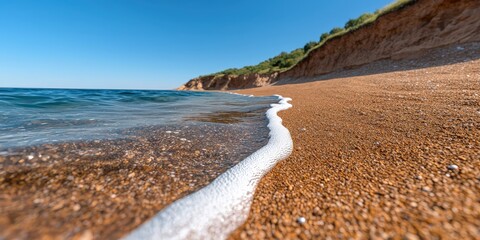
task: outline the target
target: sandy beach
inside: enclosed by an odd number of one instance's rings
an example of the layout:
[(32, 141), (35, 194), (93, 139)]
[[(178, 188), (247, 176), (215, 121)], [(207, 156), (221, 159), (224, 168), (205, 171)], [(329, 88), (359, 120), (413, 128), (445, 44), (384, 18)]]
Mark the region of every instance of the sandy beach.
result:
[(10, 1), (0, 5), (0, 24), (4, 38), (0, 38), (0, 226), (0, 239), (139, 240), (362, 239), (422, 240), (427, 239), (480, 240), (480, 0), (401, 0), (347, 1), (115, 1)]
[(244, 90), (238, 92), (259, 95), (279, 94), (293, 98), (293, 108), (280, 114), (294, 141), (294, 151), (290, 157), (277, 165), (261, 182), (256, 192), (249, 218), (245, 224), (231, 235), (231, 239), (471, 239), (480, 239), (480, 59), (480, 48), (478, 43), (448, 46), (447, 47), (419, 53), (409, 59), (380, 61), (356, 69), (329, 74), (313, 79), (301, 80), (288, 84)]

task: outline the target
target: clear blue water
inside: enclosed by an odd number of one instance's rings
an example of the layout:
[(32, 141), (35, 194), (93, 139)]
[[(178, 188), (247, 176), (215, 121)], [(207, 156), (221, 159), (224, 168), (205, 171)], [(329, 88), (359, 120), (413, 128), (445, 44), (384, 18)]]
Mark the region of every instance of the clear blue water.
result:
[(106, 139), (112, 139), (120, 136), (119, 130), (157, 125), (184, 124), (188, 122), (195, 122), (195, 118), (217, 112), (240, 113), (260, 112), (268, 107), (270, 103), (275, 102), (276, 97), (251, 97), (215, 92), (208, 92), (133, 90), (88, 90), (54, 89), (26, 89), (0, 88), (0, 148), (17, 147), (73, 140)]

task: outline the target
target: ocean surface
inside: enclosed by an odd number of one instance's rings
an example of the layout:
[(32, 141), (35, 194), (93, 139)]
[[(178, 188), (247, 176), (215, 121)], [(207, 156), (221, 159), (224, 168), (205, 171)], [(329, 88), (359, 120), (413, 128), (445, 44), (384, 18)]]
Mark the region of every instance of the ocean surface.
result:
[[(76, 140), (111, 139), (120, 137), (125, 133), (119, 130), (157, 125), (170, 125), (193, 124), (197, 122), (204, 122), (228, 124), (247, 122), (252, 115), (261, 116), (270, 103), (275, 101), (276, 97), (267, 97), (255, 98), (239, 95), (223, 93), (208, 92), (130, 90), (89, 90), (55, 89), (28, 89), (0, 88), (0, 149), (10, 147), (19, 147), (47, 143)], [(217, 116), (211, 115), (218, 112)], [(210, 119), (204, 116), (212, 116)]]

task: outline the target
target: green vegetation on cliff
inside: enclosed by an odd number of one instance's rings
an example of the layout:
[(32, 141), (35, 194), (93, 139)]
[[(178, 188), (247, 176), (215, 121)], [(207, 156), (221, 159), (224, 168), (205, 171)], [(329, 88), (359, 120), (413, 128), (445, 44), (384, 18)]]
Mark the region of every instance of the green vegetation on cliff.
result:
[(344, 35), (350, 32), (372, 23), (379, 17), (383, 15), (400, 9), (417, 1), (418, 0), (397, 0), (389, 5), (372, 13), (366, 13), (354, 19), (350, 19), (343, 28), (337, 27), (333, 28), (330, 32), (321, 34), (319, 41), (312, 41), (304, 45), (304, 47), (296, 49), (290, 52), (283, 52), (276, 56), (253, 66), (246, 66), (242, 68), (232, 68), (216, 73), (208, 75), (237, 75), (257, 73), (262, 74), (286, 71), (295, 65), (309, 54), (313, 50), (321, 47), (330, 40)]

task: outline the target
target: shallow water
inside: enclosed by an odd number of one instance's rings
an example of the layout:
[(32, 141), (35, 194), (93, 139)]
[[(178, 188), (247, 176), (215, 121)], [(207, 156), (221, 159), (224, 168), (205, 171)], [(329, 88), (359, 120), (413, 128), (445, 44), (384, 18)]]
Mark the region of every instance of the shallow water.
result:
[(71, 140), (108, 139), (117, 138), (121, 136), (118, 130), (156, 125), (176, 125), (188, 122), (237, 123), (248, 122), (249, 117), (255, 117), (262, 116), (262, 111), (267, 108), (269, 103), (274, 101), (273, 97), (256, 98), (224, 93), (175, 91), (121, 90), (30, 89), (16, 89), (0, 88), (0, 148), (25, 146), (44, 143), (48, 143)]

